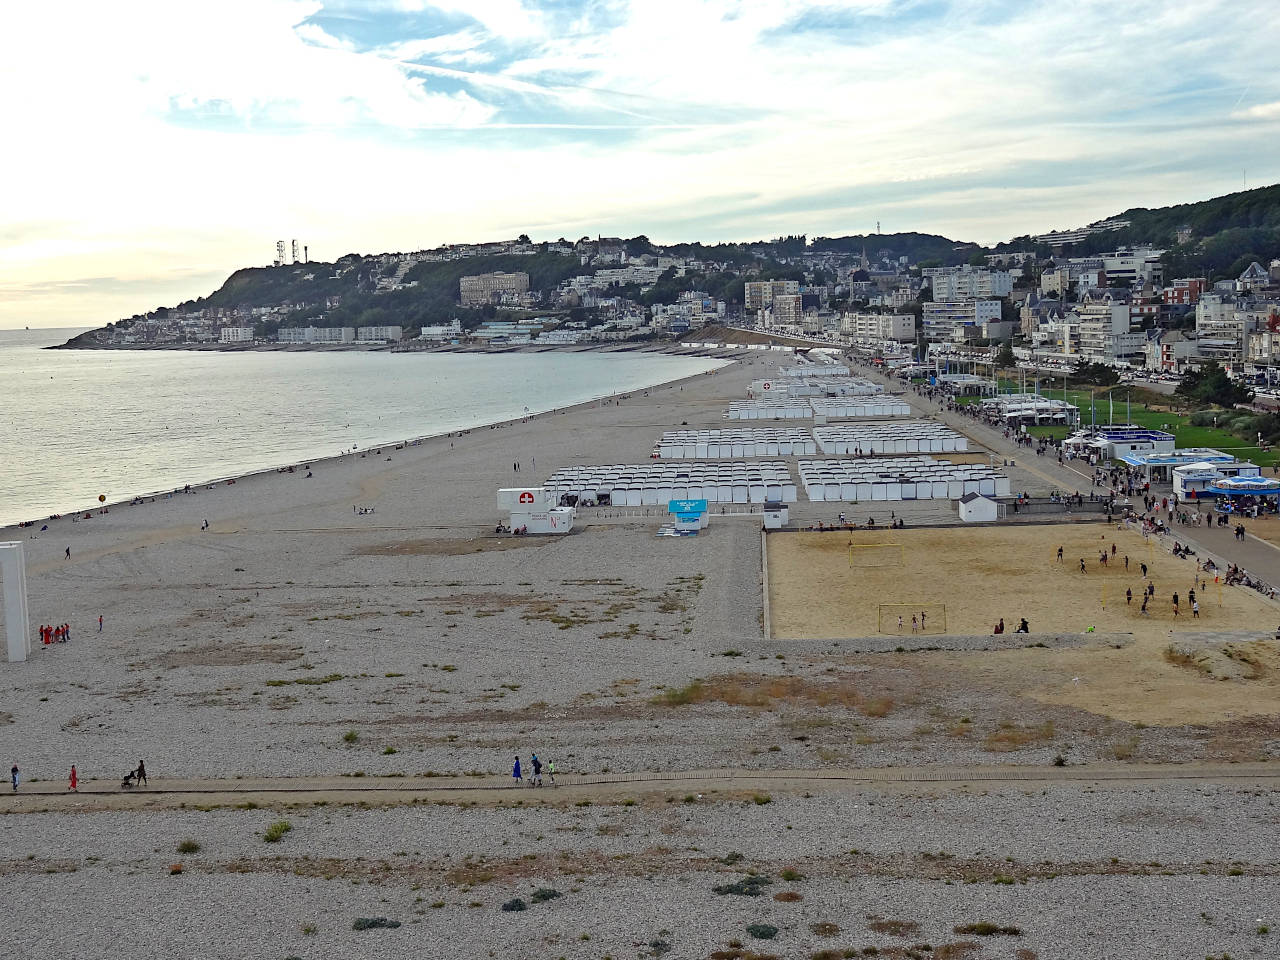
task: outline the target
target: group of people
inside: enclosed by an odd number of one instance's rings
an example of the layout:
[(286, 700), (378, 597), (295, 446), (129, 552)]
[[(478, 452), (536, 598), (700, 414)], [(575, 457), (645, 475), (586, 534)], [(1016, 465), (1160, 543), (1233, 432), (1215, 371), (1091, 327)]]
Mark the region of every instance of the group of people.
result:
[[(1029, 634), (1029, 624), (1027, 618), (1022, 617), (1018, 626), (1014, 631), (1015, 634)], [(1000, 618), (998, 622), (993, 629), (993, 635), (1001, 635), (1005, 633), (1006, 629), (1004, 619)]]
[[(147, 783), (147, 778), (144, 760), (139, 760), (137, 768), (129, 772), (124, 779), (123, 787), (131, 786), (135, 783)], [(76, 765), (72, 763), (68, 780), (68, 792), (78, 792), (79, 777)], [(15, 763), (11, 768), (11, 790), (16, 793), (20, 785), (21, 773), (19, 766)]]
[[(543, 774), (544, 764), (536, 754), (532, 754), (530, 758), (530, 772), (527, 778), (527, 786), (532, 787), (543, 787)], [(526, 782), (523, 772), (520, 757), (516, 755), (514, 761), (512, 776), (517, 786)], [(556, 786), (555, 775), (556, 768), (553, 760), (546, 764), (546, 772), (552, 786)]]
[(40, 625), (39, 632), (42, 644), (46, 645), (57, 642), (60, 643), (68, 642), (70, 638), (70, 625), (65, 623), (56, 626), (50, 625)]

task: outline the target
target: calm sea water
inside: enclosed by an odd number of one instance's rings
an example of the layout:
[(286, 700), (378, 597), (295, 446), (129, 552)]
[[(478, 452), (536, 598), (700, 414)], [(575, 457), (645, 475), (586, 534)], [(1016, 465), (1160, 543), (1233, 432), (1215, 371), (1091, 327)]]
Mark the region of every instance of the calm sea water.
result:
[(177, 351), (49, 351), (40, 348), (64, 341), (79, 330), (0, 331), (0, 525), (87, 507), (102, 493), (111, 502), (201, 481), (339, 453), (344, 449), (442, 433), (557, 408), (714, 369), (723, 361), (675, 356), (590, 354), (470, 355), (360, 353), (201, 353)]

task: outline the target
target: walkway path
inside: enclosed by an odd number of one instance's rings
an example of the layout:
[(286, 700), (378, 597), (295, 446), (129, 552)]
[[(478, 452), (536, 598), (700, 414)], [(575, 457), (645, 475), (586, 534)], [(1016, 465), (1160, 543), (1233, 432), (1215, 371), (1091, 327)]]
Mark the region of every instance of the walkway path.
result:
[[(1254, 788), (1280, 789), (1280, 762), (1249, 763), (1145, 764), (1095, 764), (1075, 766), (932, 766), (774, 770), (716, 769), (609, 775), (559, 773), (559, 784), (553, 789), (549, 783), (536, 795), (543, 800), (581, 801), (585, 799), (698, 792), (855, 792), (861, 789), (915, 789), (929, 786), (946, 791), (1033, 784), (1041, 790), (1060, 784), (1146, 785), (1190, 781), (1238, 784)], [(155, 784), (123, 791), (116, 782), (81, 780), (79, 793), (69, 794), (61, 784), (31, 783), (6, 801), (8, 811), (108, 809), (168, 809), (206, 805), (337, 802), (409, 803), (423, 800), (494, 803), (529, 793), (500, 776), (424, 778), (318, 776), (312, 777), (156, 780)]]

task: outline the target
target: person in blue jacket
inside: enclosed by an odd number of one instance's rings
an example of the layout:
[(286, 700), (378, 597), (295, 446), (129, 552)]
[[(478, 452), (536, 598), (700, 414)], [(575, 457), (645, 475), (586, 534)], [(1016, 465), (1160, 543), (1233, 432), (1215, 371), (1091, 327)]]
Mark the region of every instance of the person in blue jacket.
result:
[(518, 754), (515, 758), (512, 776), (518, 785), (522, 781), (521, 766)]

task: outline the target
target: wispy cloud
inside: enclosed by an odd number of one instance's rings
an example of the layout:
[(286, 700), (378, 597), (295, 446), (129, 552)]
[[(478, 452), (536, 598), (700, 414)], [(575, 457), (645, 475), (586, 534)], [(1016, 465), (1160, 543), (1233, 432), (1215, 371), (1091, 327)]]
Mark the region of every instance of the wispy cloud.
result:
[[(11, 5), (0, 12), (0, 115), (15, 149), (0, 153), (0, 174), (10, 186), (0, 218), (0, 285), (9, 285), (0, 325), (106, 319), (206, 292), (203, 278), (269, 259), (276, 237), (302, 237), (320, 257), (517, 233), (644, 232), (660, 240), (756, 238), (783, 232), (836, 234), (892, 225), (990, 242), (1033, 229), (1074, 225), (1127, 207), (1184, 201), (1237, 188), (1245, 166), (1253, 183), (1280, 179), (1280, 160), (1259, 147), (1280, 138), (1280, 79), (1267, 69), (1280, 36), (1273, 0), (1131, 0), (1120, 18), (1107, 0), (621, 0), (225, 0), (204, 7), (162, 0), (109, 5), (87, 2)], [(73, 278), (119, 278), (115, 289), (78, 287)]]

